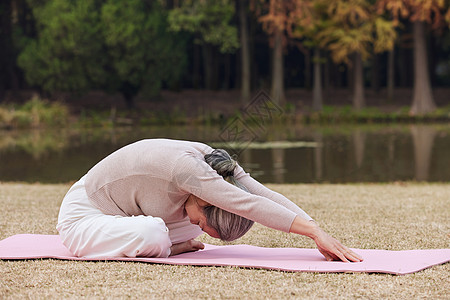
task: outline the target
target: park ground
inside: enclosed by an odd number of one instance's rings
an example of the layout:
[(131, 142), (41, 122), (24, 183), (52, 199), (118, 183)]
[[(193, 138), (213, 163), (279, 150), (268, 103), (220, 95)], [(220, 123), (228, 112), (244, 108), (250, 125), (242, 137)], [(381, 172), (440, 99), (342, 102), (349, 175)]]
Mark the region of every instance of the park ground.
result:
[[(128, 262), (94, 262), (45, 260), (0, 261), (0, 299), (122, 298), (215, 299), (277, 299), (281, 298), (322, 299), (415, 299), (419, 298), (448, 299), (450, 295), (448, 277), (450, 269), (450, 264), (439, 265), (413, 274), (399, 276), (383, 274), (349, 273), (297, 273), (230, 267), (209, 267), (175, 266)], [(338, 185), (322, 184), (268, 185), (273, 189), (284, 194), (303, 208), (327, 231), (347, 245), (355, 248), (398, 250), (417, 249), (450, 248), (450, 222), (449, 218), (450, 196), (450, 183), (432, 183), (397, 182), (387, 184), (360, 184)], [(15, 234), (27, 233), (42, 234), (57, 234), (55, 227), (60, 203), (71, 184), (46, 184), (0, 183), (0, 205), (2, 212), (0, 223), (0, 240)], [(312, 248), (315, 244), (307, 238), (275, 231), (256, 224), (247, 235), (235, 242), (267, 247), (297, 247)], [(217, 245), (222, 243), (202, 234), (199, 240)]]

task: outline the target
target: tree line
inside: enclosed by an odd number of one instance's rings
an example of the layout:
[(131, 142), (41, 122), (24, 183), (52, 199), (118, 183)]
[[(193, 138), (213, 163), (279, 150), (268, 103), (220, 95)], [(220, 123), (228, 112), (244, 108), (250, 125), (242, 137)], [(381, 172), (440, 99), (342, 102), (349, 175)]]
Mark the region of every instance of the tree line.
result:
[(3, 0), (0, 4), (0, 102), (4, 97), (7, 90), (35, 89), (45, 95), (63, 91), (79, 94), (98, 89), (111, 93), (121, 93), (128, 106), (132, 108), (137, 94), (152, 97), (162, 89), (240, 89), (243, 103), (250, 101), (251, 89), (270, 88), (272, 99), (282, 104), (285, 100), (284, 92), (286, 88), (298, 87), (313, 89), (313, 109), (321, 110), (324, 103), (324, 89), (337, 88), (352, 88), (353, 107), (358, 110), (365, 106), (364, 90), (370, 85), (375, 89), (386, 88), (388, 98), (392, 99), (395, 87), (412, 87), (411, 114), (419, 114), (432, 112), (436, 108), (431, 86), (450, 85), (450, 0), (183, 0)]

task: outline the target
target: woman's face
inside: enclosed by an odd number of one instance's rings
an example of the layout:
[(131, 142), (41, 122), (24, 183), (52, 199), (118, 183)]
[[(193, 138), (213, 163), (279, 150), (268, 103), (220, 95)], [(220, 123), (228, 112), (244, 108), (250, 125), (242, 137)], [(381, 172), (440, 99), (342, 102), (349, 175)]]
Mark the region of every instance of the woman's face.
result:
[(192, 224), (197, 225), (206, 233), (212, 237), (219, 238), (219, 234), (214, 229), (207, 225), (207, 221), (205, 216), (203, 212), (203, 207), (210, 205), (205, 201), (191, 194), (185, 204), (185, 209), (188, 216)]

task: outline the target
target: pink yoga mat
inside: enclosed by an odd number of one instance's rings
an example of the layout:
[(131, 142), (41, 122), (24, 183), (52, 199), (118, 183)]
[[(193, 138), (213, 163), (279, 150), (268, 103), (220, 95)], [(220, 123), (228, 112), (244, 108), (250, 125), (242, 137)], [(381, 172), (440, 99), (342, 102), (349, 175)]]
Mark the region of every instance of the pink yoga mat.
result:
[(61, 242), (58, 235), (47, 235), (19, 234), (0, 241), (0, 259), (30, 259), (49, 258), (71, 260), (105, 261), (106, 260), (133, 261), (164, 264), (206, 266), (235, 266), (251, 268), (258, 268), (296, 272), (300, 271), (317, 272), (366, 272), (387, 273), (401, 275), (415, 272), (450, 261), (450, 249), (409, 250), (403, 251), (372, 250), (366, 249), (352, 249), (363, 257), (365, 261), (357, 263), (327, 262), (317, 249), (281, 248), (266, 248), (247, 245), (240, 245), (218, 246), (206, 244), (205, 249), (197, 252), (186, 253), (167, 258), (146, 258), (108, 257), (93, 259), (80, 258), (73, 256)]

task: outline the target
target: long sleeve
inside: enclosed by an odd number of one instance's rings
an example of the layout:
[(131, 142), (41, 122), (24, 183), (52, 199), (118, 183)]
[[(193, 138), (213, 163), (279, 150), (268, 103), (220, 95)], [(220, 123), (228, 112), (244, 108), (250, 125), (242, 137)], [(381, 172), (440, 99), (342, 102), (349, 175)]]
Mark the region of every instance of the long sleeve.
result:
[(201, 158), (197, 157), (193, 154), (186, 153), (175, 163), (173, 171), (173, 181), (177, 182), (179, 188), (185, 192), (190, 193), (213, 205), (228, 211), (242, 216), (268, 227), (286, 232), (289, 232), (292, 223), (297, 215), (297, 213), (274, 201), (265, 197), (246, 192), (226, 181)]
[(302, 211), (294, 204), (284, 197), (267, 189), (255, 181), (239, 167), (236, 173), (243, 181), (244, 185), (248, 186), (250, 193), (246, 192), (227, 182), (205, 162), (204, 155), (214, 150), (205, 144), (193, 142), (162, 139), (147, 139), (125, 146), (106, 157), (89, 170), (86, 177), (86, 191), (93, 204), (106, 214), (127, 216), (136, 215), (147, 215), (162, 218), (167, 224), (174, 223), (184, 219), (186, 215), (184, 204), (189, 194), (193, 194), (210, 203), (225, 210), (232, 212), (272, 228), (288, 232), (293, 221), (297, 215), (303, 216)]
[(306, 212), (294, 203), (287, 198), (281, 194), (273, 191), (257, 181), (244, 171), (242, 167), (238, 165), (235, 171), (235, 178), (241, 183), (253, 194), (265, 197), (283, 206), (292, 211), (302, 218), (306, 220), (313, 220)]

